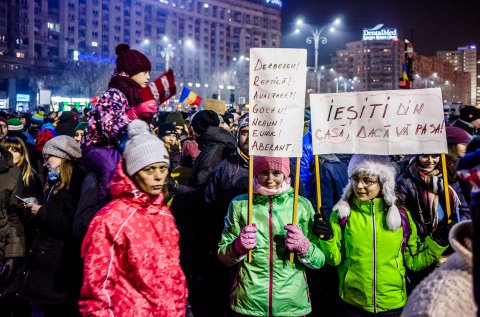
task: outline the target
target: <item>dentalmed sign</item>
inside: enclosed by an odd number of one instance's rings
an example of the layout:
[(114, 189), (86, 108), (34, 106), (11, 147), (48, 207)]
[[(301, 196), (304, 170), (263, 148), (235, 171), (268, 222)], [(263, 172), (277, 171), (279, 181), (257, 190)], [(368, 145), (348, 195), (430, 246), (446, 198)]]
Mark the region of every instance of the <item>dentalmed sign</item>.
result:
[(313, 154), (325, 154), (334, 153), (391, 155), (402, 154), (423, 154), (446, 153), (447, 147), (442, 97), (440, 88), (401, 90), (375, 91), (351, 93), (325, 94), (310, 94)]
[(306, 83), (306, 63), (307, 53), (305, 49), (255, 48), (250, 49), (249, 108), (249, 154), (258, 156), (281, 157), (300, 157), (302, 153), (302, 145)]
[(393, 28), (383, 28), (383, 24), (378, 24), (373, 28), (369, 29), (365, 28), (363, 30), (363, 34), (362, 39), (365, 40), (398, 40), (397, 29)]

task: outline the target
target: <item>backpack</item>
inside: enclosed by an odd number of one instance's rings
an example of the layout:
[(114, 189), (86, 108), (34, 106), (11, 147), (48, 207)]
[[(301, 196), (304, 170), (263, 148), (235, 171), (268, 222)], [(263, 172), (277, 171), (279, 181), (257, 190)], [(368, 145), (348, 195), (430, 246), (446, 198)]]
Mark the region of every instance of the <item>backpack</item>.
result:
[[(401, 218), (401, 225), (403, 232), (402, 249), (401, 247), (402, 254), (404, 254), (406, 247), (408, 239), (411, 233), (410, 222), (409, 224), (408, 216), (405, 209), (403, 208), (399, 208), (399, 210)], [(345, 218), (340, 219), (340, 223), (339, 223), (342, 230), (342, 232), (345, 228), (349, 217), (345, 217)]]

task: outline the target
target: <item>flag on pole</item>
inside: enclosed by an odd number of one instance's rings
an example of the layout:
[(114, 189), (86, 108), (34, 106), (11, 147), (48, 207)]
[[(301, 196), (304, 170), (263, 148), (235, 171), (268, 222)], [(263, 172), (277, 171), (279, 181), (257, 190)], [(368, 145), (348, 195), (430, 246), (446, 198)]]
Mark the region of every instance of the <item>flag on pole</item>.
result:
[(199, 106), (202, 100), (202, 97), (199, 96), (194, 92), (189, 89), (190, 88), (184, 87), (181, 94), (179, 102), (181, 103), (185, 102), (190, 105), (193, 106)]
[(410, 89), (410, 83), (407, 72), (407, 67), (405, 63), (402, 66), (402, 77), (400, 78), (400, 82), (399, 84), (400, 88), (406, 89)]

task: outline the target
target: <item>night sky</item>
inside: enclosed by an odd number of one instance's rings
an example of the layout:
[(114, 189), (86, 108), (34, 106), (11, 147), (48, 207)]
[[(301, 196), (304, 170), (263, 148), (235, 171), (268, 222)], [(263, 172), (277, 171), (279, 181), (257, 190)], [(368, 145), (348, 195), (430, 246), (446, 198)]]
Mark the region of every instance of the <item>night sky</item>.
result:
[(372, 28), (378, 24), (384, 24), (384, 27), (390, 27), (397, 28), (399, 38), (412, 40), (416, 53), (426, 56), (434, 56), (437, 50), (455, 50), (460, 46), (464, 46), (472, 44), (480, 45), (480, 16), (474, 0), (469, 1), (461, 0), (452, 1), (418, 0), (414, 1), (408, 0), (399, 1), (385, 0), (333, 0), (329, 1), (317, 0), (284, 0), (282, 12), (282, 47), (308, 48), (309, 64), (313, 62), (313, 45), (308, 45), (304, 42), (307, 36), (306, 30), (300, 34), (294, 34), (296, 17), (303, 16), (306, 22), (314, 26), (320, 27), (332, 21), (335, 17), (340, 16), (344, 20), (340, 31), (333, 34), (327, 34), (328, 41), (327, 45), (321, 45), (319, 52), (319, 64), (326, 64), (330, 62), (330, 56), (335, 54), (335, 49), (344, 49), (346, 43), (361, 39), (363, 28)]

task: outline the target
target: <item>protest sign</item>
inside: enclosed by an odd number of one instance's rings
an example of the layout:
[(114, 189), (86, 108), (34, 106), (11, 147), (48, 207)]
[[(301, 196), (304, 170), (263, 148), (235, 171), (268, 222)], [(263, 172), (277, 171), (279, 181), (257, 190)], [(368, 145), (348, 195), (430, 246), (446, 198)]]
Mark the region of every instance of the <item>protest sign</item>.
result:
[(215, 112), (220, 115), (224, 115), (226, 111), (225, 107), (226, 103), (224, 100), (209, 99), (205, 99), (205, 104), (203, 108), (205, 110), (211, 110)]
[(313, 154), (344, 153), (356, 153), (386, 155), (401, 154), (422, 154), (447, 152), (447, 148), (441, 91), (438, 87), (428, 89), (376, 91), (330, 94), (310, 94)]
[(249, 139), (250, 155), (277, 157), (300, 157), (302, 153), (302, 140), (305, 100), (306, 76), (306, 49), (251, 48), (250, 53), (250, 89), (249, 93), (250, 105), (249, 111), (250, 121)]

